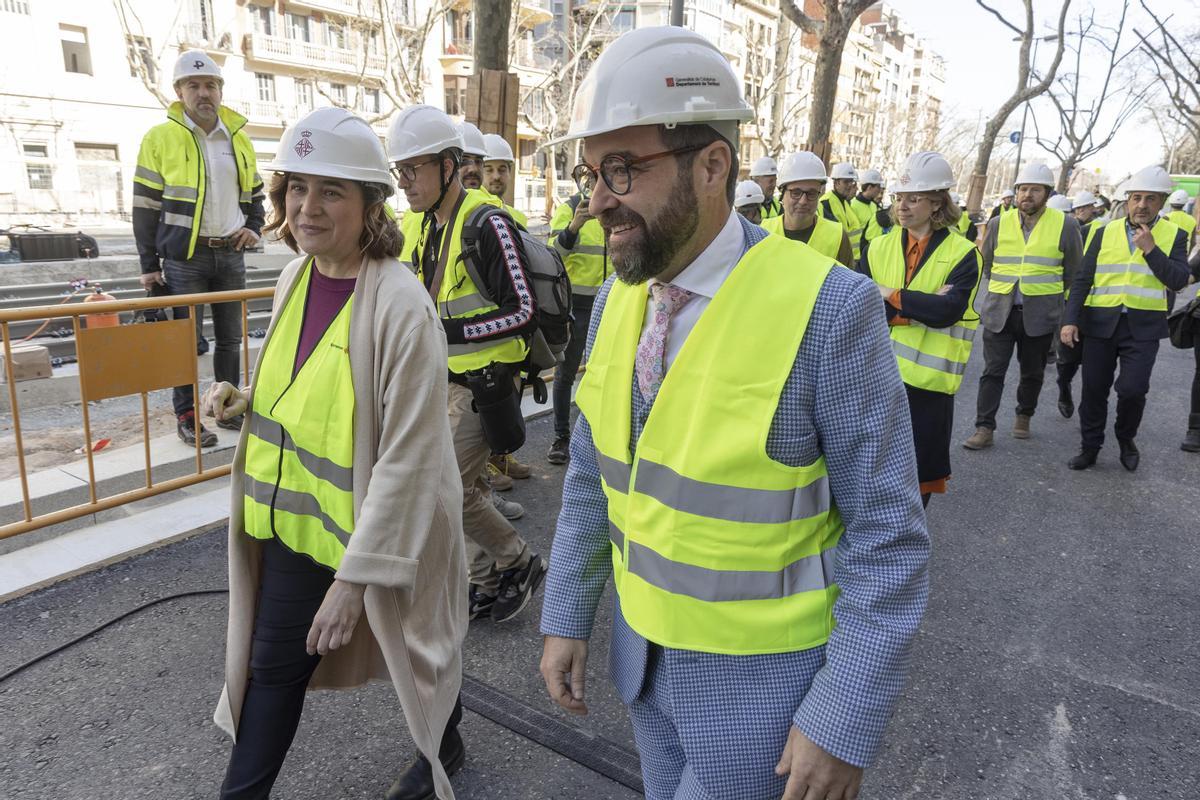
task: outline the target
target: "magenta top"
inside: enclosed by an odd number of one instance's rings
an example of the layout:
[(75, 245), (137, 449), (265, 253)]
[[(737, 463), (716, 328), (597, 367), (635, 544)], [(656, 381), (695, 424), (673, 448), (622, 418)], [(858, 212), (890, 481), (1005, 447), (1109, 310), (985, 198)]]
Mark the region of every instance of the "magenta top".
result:
[(313, 351), (321, 338), (354, 291), (356, 278), (335, 279), (323, 275), (313, 263), (304, 315), (293, 373), (293, 377)]

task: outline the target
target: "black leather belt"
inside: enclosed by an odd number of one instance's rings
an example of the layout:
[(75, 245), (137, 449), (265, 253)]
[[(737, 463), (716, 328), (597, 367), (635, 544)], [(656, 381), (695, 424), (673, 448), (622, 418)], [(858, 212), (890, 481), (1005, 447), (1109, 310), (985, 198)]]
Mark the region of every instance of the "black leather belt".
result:
[(197, 241), (197, 246), (215, 250), (228, 249), (234, 247), (234, 241), (233, 237), (224, 238), (212, 237), (199, 237)]

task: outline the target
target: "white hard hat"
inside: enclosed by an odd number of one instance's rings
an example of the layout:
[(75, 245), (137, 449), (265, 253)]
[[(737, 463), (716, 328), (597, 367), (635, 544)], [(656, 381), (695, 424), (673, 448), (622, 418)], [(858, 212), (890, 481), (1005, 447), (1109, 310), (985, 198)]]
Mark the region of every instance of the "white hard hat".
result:
[(748, 205), (762, 204), (766, 200), (762, 188), (755, 182), (751, 180), (746, 180), (738, 183), (735, 192), (734, 207), (736, 208)]
[(1166, 170), (1160, 166), (1154, 165), (1142, 169), (1132, 175), (1125, 184), (1126, 193), (1133, 192), (1150, 192), (1168, 194), (1172, 191), (1173, 184)]
[(1185, 189), (1178, 189), (1171, 193), (1168, 199), (1168, 204), (1175, 206), (1182, 206), (1186, 204), (1190, 197)]
[(466, 155), (471, 155), (486, 159), (487, 153), (487, 149), (483, 134), (478, 127), (471, 123), (464, 121), (459, 127), (463, 140), (463, 153)]
[(633, 126), (661, 124), (709, 124), (727, 139), (736, 140), (737, 124), (752, 118), (755, 114), (741, 93), (742, 82), (735, 74), (728, 60), (714, 44), (698, 33), (681, 27), (663, 26), (639, 28), (623, 34), (605, 48), (582, 82), (577, 93), (567, 135), (549, 144), (602, 134)]
[(501, 135), (488, 133), (483, 135), (486, 153), (485, 161), (498, 161), (515, 162), (514, 154), (510, 145)]
[(907, 193), (943, 190), (948, 189), (955, 184), (952, 170), (948, 162), (941, 154), (930, 151), (923, 151), (910, 156), (900, 177), (889, 189), (896, 193)]
[(1036, 184), (1043, 185), (1049, 188), (1053, 188), (1055, 181), (1052, 173), (1049, 167), (1043, 163), (1031, 163), (1022, 168), (1014, 184), (1018, 186), (1025, 184)]
[(815, 180), (824, 183), (827, 178), (825, 167), (823, 163), (814, 153), (807, 151), (801, 151), (784, 156), (778, 172), (778, 182), (780, 186), (786, 186), (793, 182), (805, 180)]
[(366, 121), (341, 108), (324, 107), (309, 112), (286, 130), (279, 142), (275, 158), (263, 166), (264, 170), (307, 174), (381, 184), (386, 186), (389, 196), (393, 190), (387, 157), (378, 136)]
[(1097, 198), (1089, 190), (1080, 190), (1072, 200), (1071, 209), (1076, 209), (1093, 205), (1097, 202)]
[(463, 138), (458, 128), (445, 112), (433, 106), (418, 104), (404, 109), (392, 120), (387, 139), (387, 157), (390, 162), (397, 162), (423, 155), (435, 155), (449, 148), (464, 150)]
[(874, 185), (882, 185), (883, 181), (881, 173), (874, 169), (865, 169), (862, 173), (859, 179), (859, 183), (865, 185), (871, 184)]
[(835, 180), (844, 179), (857, 181), (858, 177), (855, 169), (851, 163), (844, 162), (833, 165), (830, 177)]
[(749, 175), (752, 179), (754, 177), (773, 176), (777, 175), (777, 164), (774, 158), (766, 155), (755, 160), (750, 170)]
[(219, 67), (205, 51), (197, 49), (193, 49), (182, 52), (175, 63), (172, 84), (176, 84), (181, 80), (196, 76), (212, 76), (223, 82), (222, 74)]
[(1001, 192), (1000, 197), (1001, 200), (1015, 197), (1015, 191), (1011, 188), (1006, 188)]
[(1051, 208), (1066, 212), (1071, 211), (1073, 207), (1071, 199), (1065, 195), (1057, 194), (1047, 200), (1047, 206)]

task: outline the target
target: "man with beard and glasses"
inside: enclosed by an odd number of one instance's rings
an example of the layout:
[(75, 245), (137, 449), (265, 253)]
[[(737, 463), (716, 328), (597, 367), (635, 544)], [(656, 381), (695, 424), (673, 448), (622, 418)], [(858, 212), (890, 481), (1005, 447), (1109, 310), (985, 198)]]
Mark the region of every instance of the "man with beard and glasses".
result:
[(912, 641), (926, 604), (929, 540), (921, 504), (906, 401), (877, 291), (868, 279), (783, 236), (767, 235), (733, 211), (740, 123), (753, 116), (729, 63), (711, 42), (686, 29), (662, 27), (633, 30), (606, 47), (581, 85), (567, 138), (584, 140), (576, 183), (594, 187), (589, 208), (604, 229), (616, 275), (598, 293), (588, 338), (589, 365), (576, 396), (579, 407), (543, 608), (543, 676), (552, 699), (571, 713), (584, 714), (587, 649), (599, 600), (610, 575), (617, 587), (609, 670), (634, 726), (648, 800), (703, 797), (748, 800), (856, 797), (863, 770), (876, 756), (905, 677)]
[(854, 264), (849, 237), (841, 225), (818, 214), (818, 206), (827, 178), (823, 162), (812, 152), (802, 151), (785, 156), (779, 168), (779, 177), (784, 211), (783, 215), (763, 222), (762, 227), (769, 232), (782, 235), (791, 240), (803, 242), (827, 257), (835, 259), (842, 265), (853, 269)]

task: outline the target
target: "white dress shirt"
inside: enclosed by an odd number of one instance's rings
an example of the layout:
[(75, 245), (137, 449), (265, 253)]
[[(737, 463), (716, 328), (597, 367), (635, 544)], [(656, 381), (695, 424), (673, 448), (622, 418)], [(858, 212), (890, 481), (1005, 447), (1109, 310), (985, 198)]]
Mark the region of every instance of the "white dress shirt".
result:
[(199, 234), (203, 237), (229, 237), (245, 226), (246, 218), (239, 205), (240, 193), (237, 164), (230, 133), (220, 119), (213, 131), (207, 134), (185, 112), (184, 119), (196, 136), (205, 162), (206, 184)]

